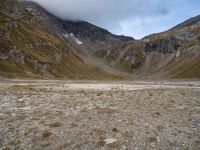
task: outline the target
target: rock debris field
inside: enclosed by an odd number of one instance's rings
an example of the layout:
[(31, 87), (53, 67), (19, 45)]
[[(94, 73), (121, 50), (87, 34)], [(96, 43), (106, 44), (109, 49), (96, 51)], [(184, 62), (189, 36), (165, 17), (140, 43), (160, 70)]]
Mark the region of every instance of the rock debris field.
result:
[(200, 150), (200, 81), (194, 81), (120, 81), (116, 82), (108, 81), (72, 81), (50, 80), (2, 80), (0, 83), (0, 150), (11, 150), (15, 149), (22, 150), (99, 150), (108, 150), (112, 149), (121, 150), (170, 150), (174, 149), (179, 150)]

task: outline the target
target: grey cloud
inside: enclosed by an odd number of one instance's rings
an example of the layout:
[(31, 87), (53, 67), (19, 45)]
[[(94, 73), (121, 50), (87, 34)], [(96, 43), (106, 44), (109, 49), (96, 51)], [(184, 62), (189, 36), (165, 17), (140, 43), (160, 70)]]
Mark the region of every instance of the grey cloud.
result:
[[(69, 20), (82, 20), (87, 21), (94, 24), (112, 31), (117, 34), (126, 34), (134, 36), (134, 33), (132, 27), (143, 25), (145, 29), (145, 24), (147, 24), (153, 20), (157, 20), (170, 15), (171, 11), (170, 9), (175, 5), (187, 0), (175, 0), (171, 1), (167, 0), (33, 0), (41, 5), (50, 12), (62, 19)], [(140, 38), (145, 35), (145, 33), (138, 36)], [(137, 27), (135, 28), (142, 29)]]
[(119, 24), (120, 21), (135, 17), (139, 15), (140, 16), (144, 18), (148, 15), (148, 17), (154, 17), (158, 15), (165, 15), (166, 12), (168, 12), (168, 8), (164, 4), (163, 0), (112, 0), (54, 0), (56, 1), (50, 0), (33, 0), (40, 4), (53, 14), (63, 19), (78, 20), (85, 20), (101, 26), (105, 24), (106, 23), (107, 25), (112, 24)]

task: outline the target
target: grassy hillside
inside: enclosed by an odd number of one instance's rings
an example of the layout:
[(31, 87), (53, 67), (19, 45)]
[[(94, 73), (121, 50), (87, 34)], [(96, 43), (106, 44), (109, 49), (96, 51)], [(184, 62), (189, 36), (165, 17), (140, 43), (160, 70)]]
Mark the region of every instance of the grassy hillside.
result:
[(13, 78), (34, 77), (48, 77), (67, 78), (90, 79), (108, 79), (117, 78), (116, 76), (108, 74), (103, 71), (99, 69), (90, 67), (83, 62), (79, 57), (74, 54), (72, 47), (61, 37), (53, 34), (49, 32), (45, 23), (45, 19), (37, 17), (33, 15), (20, 4), (16, 1), (12, 0), (1, 0), (0, 3), (0, 75)]

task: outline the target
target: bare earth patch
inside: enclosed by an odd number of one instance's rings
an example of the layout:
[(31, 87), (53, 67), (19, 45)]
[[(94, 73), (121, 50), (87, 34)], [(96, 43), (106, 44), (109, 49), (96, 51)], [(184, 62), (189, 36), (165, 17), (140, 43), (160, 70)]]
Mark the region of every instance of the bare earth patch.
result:
[(157, 81), (152, 82), (148, 81), (113, 82), (69, 81), (37, 81), (14, 80), (10, 81), (0, 81), (0, 149), (18, 149), (22, 150), (27, 149), (36, 150), (40, 149), (44, 150), (55, 149), (85, 149), (89, 150), (100, 149), (104, 150), (111, 149), (129, 150), (140, 149), (195, 149), (200, 149), (200, 82), (165, 81), (161, 82)]

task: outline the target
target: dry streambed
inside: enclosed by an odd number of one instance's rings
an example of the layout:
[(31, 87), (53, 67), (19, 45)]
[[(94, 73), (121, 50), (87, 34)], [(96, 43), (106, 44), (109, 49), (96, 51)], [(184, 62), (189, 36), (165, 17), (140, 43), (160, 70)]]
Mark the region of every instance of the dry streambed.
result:
[(4, 81), (0, 82), (0, 149), (43, 149), (85, 149), (89, 150), (100, 149), (186, 149), (200, 149), (200, 82), (185, 82), (177, 81), (151, 82), (143, 81), (121, 82), (109, 82), (55, 81), (36, 81), (15, 80), (13, 81)]

